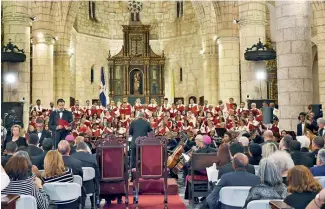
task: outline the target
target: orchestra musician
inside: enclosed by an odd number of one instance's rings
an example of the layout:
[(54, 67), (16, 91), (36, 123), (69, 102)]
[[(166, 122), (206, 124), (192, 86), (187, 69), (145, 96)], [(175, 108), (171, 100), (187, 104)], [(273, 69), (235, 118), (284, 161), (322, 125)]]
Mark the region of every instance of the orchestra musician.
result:
[[(58, 144), (58, 143), (68, 135), (70, 134), (71, 128), (69, 125), (73, 120), (72, 113), (69, 111), (64, 109), (65, 105), (65, 101), (62, 99), (58, 99), (57, 102), (57, 110), (53, 111), (50, 116), (49, 122), (49, 126), (52, 132), (52, 133), (54, 140), (54, 145), (56, 149)], [(60, 124), (59, 123), (60, 119), (66, 122), (64, 125)]]

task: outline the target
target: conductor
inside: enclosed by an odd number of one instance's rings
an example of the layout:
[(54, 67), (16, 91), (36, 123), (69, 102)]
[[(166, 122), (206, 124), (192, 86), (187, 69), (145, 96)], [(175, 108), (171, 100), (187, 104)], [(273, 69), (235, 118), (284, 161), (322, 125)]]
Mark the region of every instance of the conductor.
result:
[(147, 136), (148, 133), (152, 131), (152, 129), (150, 123), (144, 119), (145, 116), (143, 112), (139, 112), (136, 120), (132, 121), (130, 127), (129, 131), (129, 135), (132, 135), (131, 148), (131, 167), (134, 168), (136, 167), (136, 142), (135, 144), (136, 138), (137, 138), (141, 136)]
[[(60, 140), (65, 139), (66, 136), (69, 135), (71, 128), (68, 124), (72, 123), (73, 118), (72, 117), (72, 113), (69, 111), (64, 109), (65, 103), (66, 102), (62, 99), (58, 99), (57, 102), (57, 110), (53, 111), (52, 112), (49, 119), (49, 128), (51, 129), (52, 133), (52, 137), (54, 144), (56, 150), (58, 143), (59, 145)], [(60, 121), (59, 119), (66, 122), (65, 125), (60, 124), (59, 125)]]

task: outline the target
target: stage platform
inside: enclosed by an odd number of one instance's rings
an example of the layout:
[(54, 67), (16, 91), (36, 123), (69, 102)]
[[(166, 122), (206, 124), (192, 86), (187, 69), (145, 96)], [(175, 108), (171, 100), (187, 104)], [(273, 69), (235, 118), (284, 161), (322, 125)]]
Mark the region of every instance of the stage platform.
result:
[[(156, 179), (152, 179), (148, 180), (143, 180), (139, 181), (140, 183), (140, 192), (138, 193), (155, 194), (162, 194), (163, 188), (163, 179), (155, 180)], [(176, 179), (172, 178), (168, 178), (167, 185), (168, 191), (168, 195), (178, 195), (178, 185)], [(133, 183), (131, 182), (129, 182), (129, 194), (132, 195), (133, 195)]]

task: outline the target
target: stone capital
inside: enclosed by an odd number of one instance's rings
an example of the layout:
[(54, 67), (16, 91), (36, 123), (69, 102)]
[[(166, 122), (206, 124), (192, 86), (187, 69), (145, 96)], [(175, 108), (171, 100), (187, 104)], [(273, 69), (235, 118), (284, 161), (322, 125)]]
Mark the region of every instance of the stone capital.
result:
[(30, 27), (32, 23), (32, 21), (30, 17), (25, 15), (11, 15), (13, 16), (9, 15), (11, 16), (4, 16), (2, 21), (4, 25), (9, 24), (16, 25), (20, 25), (28, 27)]
[(266, 26), (267, 25), (267, 21), (264, 19), (257, 19), (249, 18), (245, 19), (243, 18), (239, 20), (239, 24), (241, 28), (243, 26), (255, 25), (259, 25)]
[(50, 35), (46, 34), (42, 37), (32, 37), (32, 44), (34, 45), (42, 43), (45, 44), (50, 45), (54, 45), (56, 41), (54, 37)]
[(218, 37), (217, 42), (218, 46), (219, 44), (228, 43), (239, 43), (239, 37), (233, 36), (224, 36), (222, 37)]

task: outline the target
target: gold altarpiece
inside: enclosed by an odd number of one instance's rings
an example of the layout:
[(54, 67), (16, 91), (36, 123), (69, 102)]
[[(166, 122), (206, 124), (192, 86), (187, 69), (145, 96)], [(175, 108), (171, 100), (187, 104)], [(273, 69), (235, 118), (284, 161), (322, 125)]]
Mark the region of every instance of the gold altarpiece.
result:
[(164, 67), (165, 61), (164, 52), (160, 55), (155, 54), (151, 48), (149, 41), (150, 33), (150, 25), (123, 25), (123, 45), (121, 51), (117, 54), (113, 56), (109, 53), (108, 62), (110, 79), (109, 97), (116, 102), (121, 101), (125, 97), (127, 97), (130, 104), (134, 104), (136, 99), (140, 98), (142, 103), (146, 103), (149, 104), (150, 99), (155, 99), (159, 104), (163, 100), (164, 94)]

